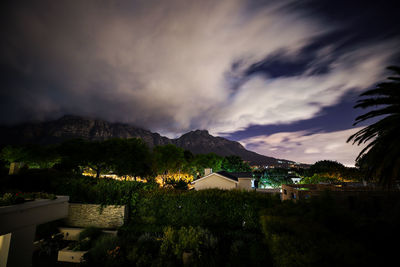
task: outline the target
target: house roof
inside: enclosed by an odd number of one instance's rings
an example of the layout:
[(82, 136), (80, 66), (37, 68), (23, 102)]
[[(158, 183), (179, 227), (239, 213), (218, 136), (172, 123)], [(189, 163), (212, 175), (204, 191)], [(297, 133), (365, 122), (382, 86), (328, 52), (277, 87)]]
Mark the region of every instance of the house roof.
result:
[(237, 177), (235, 180), (235, 177), (229, 177), (222, 174), (220, 174), (217, 172), (213, 173), (211, 173), (205, 176), (193, 181), (192, 184), (196, 184), (198, 182), (208, 178), (212, 176), (218, 176), (231, 182), (238, 183)]
[(237, 179), (242, 178), (253, 178), (253, 174), (250, 172), (234, 172), (221, 171), (217, 172), (214, 172), (199, 179), (193, 181), (192, 184), (196, 184), (195, 183), (204, 179), (206, 179), (210, 176), (215, 175), (217, 175), (221, 177), (232, 181), (236, 183), (240, 180)]
[(238, 181), (238, 178), (253, 178), (253, 176), (251, 172), (234, 172), (218, 171), (220, 172), (216, 172), (219, 174), (235, 181)]
[(212, 173), (203, 177), (192, 182), (194, 184), (199, 181), (209, 177), (210, 176), (217, 174), (218, 176), (222, 176), (222, 177), (235, 182), (237, 183), (239, 178), (253, 178), (253, 176), (251, 172), (232, 172), (220, 171), (218, 172)]

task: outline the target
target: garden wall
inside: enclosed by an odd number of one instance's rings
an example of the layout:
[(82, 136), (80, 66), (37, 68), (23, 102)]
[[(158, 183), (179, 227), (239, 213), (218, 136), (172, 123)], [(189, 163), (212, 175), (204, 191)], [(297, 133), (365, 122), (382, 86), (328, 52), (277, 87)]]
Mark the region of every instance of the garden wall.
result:
[(68, 217), (64, 221), (67, 226), (76, 227), (82, 227), (82, 228), (91, 226), (101, 228), (110, 229), (114, 229), (122, 226), (125, 222), (128, 216), (127, 207), (124, 205), (121, 206), (109, 205), (102, 206), (98, 204), (84, 204), (70, 203), (69, 208)]

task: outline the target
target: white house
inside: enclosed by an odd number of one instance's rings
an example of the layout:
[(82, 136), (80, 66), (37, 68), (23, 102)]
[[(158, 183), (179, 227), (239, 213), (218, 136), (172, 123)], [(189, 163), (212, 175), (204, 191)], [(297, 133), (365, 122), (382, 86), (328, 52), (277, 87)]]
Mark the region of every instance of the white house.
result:
[(231, 189), (237, 189), (252, 190), (252, 184), (253, 176), (251, 172), (242, 172), (230, 173), (225, 171), (221, 171), (213, 173), (211, 169), (205, 169), (205, 176), (192, 182), (192, 184), (195, 190), (198, 190), (214, 188), (230, 190)]
[(302, 179), (301, 177), (294, 177), (290, 178), (294, 184), (299, 184)]

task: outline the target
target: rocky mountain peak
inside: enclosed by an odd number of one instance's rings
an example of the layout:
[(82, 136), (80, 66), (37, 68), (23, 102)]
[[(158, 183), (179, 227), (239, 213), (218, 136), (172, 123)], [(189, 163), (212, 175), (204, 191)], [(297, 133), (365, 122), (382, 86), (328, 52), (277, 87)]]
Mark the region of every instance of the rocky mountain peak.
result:
[(209, 134), (208, 130), (202, 130), (196, 129), (198, 130), (191, 131), (182, 135), (180, 138), (194, 136), (211, 137), (213, 137)]
[(209, 134), (208, 130), (195, 130), (187, 133), (176, 139), (171, 139), (149, 131), (126, 124), (120, 123), (112, 123), (104, 120), (88, 118), (72, 115), (66, 115), (57, 120), (40, 123), (35, 123), (23, 124), (12, 127), (4, 127), (0, 126), (0, 144), (17, 144), (30, 143), (45, 144), (58, 143), (70, 138), (80, 138), (90, 140), (105, 140), (111, 138), (141, 138), (150, 148), (159, 145), (174, 144), (195, 154), (200, 154), (215, 153), (222, 156), (236, 155), (254, 164), (277, 164), (277, 159), (258, 154), (254, 152), (247, 150), (238, 142), (229, 140), (221, 137), (215, 137)]

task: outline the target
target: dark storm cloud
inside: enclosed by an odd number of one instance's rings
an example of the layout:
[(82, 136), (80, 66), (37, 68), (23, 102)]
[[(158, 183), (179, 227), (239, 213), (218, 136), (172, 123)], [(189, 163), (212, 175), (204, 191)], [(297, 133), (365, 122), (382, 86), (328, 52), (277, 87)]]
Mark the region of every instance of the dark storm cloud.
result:
[[(0, 45), (1, 88), (0, 101), (1, 123), (14, 123), (29, 120), (56, 118), (66, 113), (98, 117), (113, 121), (129, 122), (140, 126), (172, 135), (196, 128), (207, 128), (214, 133), (227, 133), (245, 129), (252, 125), (265, 125), (288, 124), (311, 119), (329, 106), (339, 105), (343, 95), (352, 90), (361, 90), (373, 84), (382, 74), (383, 66), (390, 64), (399, 41), (391, 29), (377, 34), (377, 30), (392, 24), (391, 15), (377, 26), (368, 23), (370, 30), (361, 27), (366, 20), (377, 16), (370, 7), (354, 6), (341, 2), (336, 6), (324, 1), (243, 1), (236, 0), (214, 1), (174, 1), (42, 1), (10, 2), (2, 7), (1, 27), (3, 40)], [(357, 11), (338, 12), (347, 6), (349, 10), (358, 7)], [(378, 7), (381, 13), (388, 10)]]

